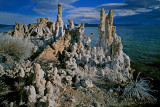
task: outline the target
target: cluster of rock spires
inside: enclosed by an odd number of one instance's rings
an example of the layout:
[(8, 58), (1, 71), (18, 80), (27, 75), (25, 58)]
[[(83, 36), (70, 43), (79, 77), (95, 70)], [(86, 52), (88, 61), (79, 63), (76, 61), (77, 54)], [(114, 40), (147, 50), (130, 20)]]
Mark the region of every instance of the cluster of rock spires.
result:
[(32, 62), (28, 60), (20, 63), (16, 63), (16, 68), (9, 70), (3, 70), (3, 66), (0, 66), (1, 75), (6, 75), (12, 78), (18, 78), (26, 83), (19, 92), (20, 99), (19, 102), (11, 102), (9, 107), (14, 107), (15, 103), (19, 105), (26, 105), (31, 107), (36, 105), (38, 107), (43, 105), (49, 107), (55, 107), (60, 106), (61, 102), (58, 99), (62, 90), (66, 90), (68, 85), (76, 87), (91, 88), (95, 86), (94, 82), (96, 78), (100, 78), (101, 81), (106, 80), (111, 84), (118, 84), (122, 85), (132, 78), (131, 70), (130, 65), (130, 58), (123, 52), (122, 47), (121, 39), (116, 33), (116, 28), (113, 24), (113, 10), (109, 10), (107, 17), (103, 8), (101, 11), (100, 18), (100, 23), (98, 28), (99, 32), (99, 41), (92, 49), (90, 46), (91, 39), (88, 37), (84, 37), (84, 25), (74, 26), (73, 20), (68, 20), (69, 24), (69, 28), (67, 28), (67, 25), (64, 26), (62, 18), (62, 6), (60, 3), (58, 6), (58, 12), (57, 19), (56, 23), (51, 22), (49, 18), (43, 18), (37, 19), (37, 23), (32, 23), (27, 26), (23, 24), (17, 23), (16, 24), (13, 31), (8, 31), (5, 35), (10, 35), (16, 37), (20, 37), (29, 38), (33, 42), (35, 46), (33, 50), (33, 55)]

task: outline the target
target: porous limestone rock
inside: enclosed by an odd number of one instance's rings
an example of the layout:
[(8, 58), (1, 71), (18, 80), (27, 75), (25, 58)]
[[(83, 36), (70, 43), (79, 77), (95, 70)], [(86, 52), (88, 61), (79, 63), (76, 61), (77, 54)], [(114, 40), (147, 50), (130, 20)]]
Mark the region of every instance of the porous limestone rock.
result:
[[(98, 27), (99, 35), (99, 40), (102, 40), (104, 37), (104, 35), (105, 31), (104, 33), (105, 29), (105, 10), (103, 9), (101, 9), (100, 18), (100, 23)], [(102, 37), (103, 35), (103, 38)]]
[(64, 27), (65, 30), (68, 30), (67, 24), (65, 24)]
[(55, 23), (53, 22), (47, 22), (47, 26), (49, 29), (52, 34), (55, 30)]
[(3, 71), (3, 67), (0, 63), (0, 77), (5, 74), (4, 69)]
[(110, 9), (108, 15), (106, 17), (105, 30), (105, 35), (106, 45), (110, 46), (109, 45), (112, 43), (113, 39), (112, 41), (112, 35), (113, 21), (113, 10)]
[(92, 88), (93, 87), (92, 80), (81, 80), (80, 82), (81, 86), (83, 86), (85, 88)]
[(12, 36), (14, 32), (10, 30), (8, 31), (4, 34), (1, 34), (5, 36), (6, 35), (11, 35)]
[(44, 50), (35, 60), (37, 62), (49, 62), (57, 60), (55, 52), (55, 50), (54, 50), (48, 45)]
[[(74, 86), (79, 89), (90, 88), (97, 88), (93, 86), (97, 82), (97, 79), (104, 83), (107, 79), (107, 84), (121, 84), (126, 82), (133, 77), (130, 73), (130, 58), (122, 51), (123, 47), (121, 42), (121, 38), (116, 34), (116, 28), (113, 24), (113, 12), (111, 9), (105, 19), (105, 13), (104, 9), (101, 10), (100, 23), (98, 28), (99, 34), (99, 39), (98, 43), (94, 47), (90, 47), (91, 38), (87, 37), (84, 37), (84, 25), (78, 24), (80, 25), (74, 27), (73, 20), (68, 20), (70, 27), (68, 30), (66, 25), (65, 29), (64, 27), (62, 17), (62, 4), (58, 4), (58, 12), (57, 19), (56, 23), (51, 22), (49, 18), (43, 18), (37, 19), (37, 23), (31, 23), (28, 27), (22, 24), (17, 23), (14, 31), (10, 34), (15, 36), (19, 36), (19, 35), (30, 38), (35, 45), (33, 52), (36, 58), (33, 58), (33, 62), (27, 61), (20, 63), (14, 62), (15, 68), (10, 70), (6, 70), (5, 74), (11, 78), (15, 78), (19, 77), (24, 79), (27, 83), (21, 91), (20, 89), (20, 103), (16, 102), (19, 106), (24, 104), (28, 106), (43, 106), (43, 104), (48, 107), (52, 107), (57, 106), (56, 103), (60, 103), (61, 99), (57, 99), (65, 96), (60, 96), (66, 93), (68, 88)], [(1, 76), (1, 70), (3, 75), (3, 68), (0, 64), (0, 74)], [(76, 100), (71, 103), (77, 103), (77, 98)]]
[(30, 32), (30, 36), (34, 36), (39, 37), (45, 35), (43, 34), (47, 35), (51, 34), (50, 30), (47, 25), (48, 22), (50, 21), (49, 18), (39, 18), (41, 19), (37, 19), (37, 23), (36, 26), (33, 27), (29, 32)]
[(54, 70), (50, 73), (49, 73), (48, 77), (51, 83), (55, 86), (62, 86), (61, 81), (61, 76), (60, 78), (59, 74), (57, 74), (58, 71), (56, 67), (52, 69)]
[(68, 20), (69, 24), (71, 30), (74, 29), (74, 25), (73, 20)]
[(71, 38), (69, 34), (64, 35), (66, 36), (60, 38), (54, 42), (51, 46), (52, 46), (52, 48), (48, 45), (44, 50), (35, 60), (37, 62), (52, 62), (57, 61), (57, 57), (56, 57), (59, 51), (62, 55), (62, 53), (64, 50), (66, 48), (70, 46), (70, 42)]
[(41, 96), (44, 96), (45, 87), (46, 81), (45, 79), (41, 79), (39, 83), (36, 84), (36, 88), (38, 93), (37, 94)]
[(64, 36), (65, 34), (65, 30), (62, 28), (64, 27), (62, 17), (62, 5), (60, 2), (58, 5), (58, 12), (56, 24), (55, 31), (55, 36), (54, 34), (55, 38), (56, 39), (57, 39)]
[(36, 83), (34, 84), (39, 83), (40, 83), (40, 80), (43, 79), (44, 75), (44, 71), (42, 70), (40, 65), (39, 64), (35, 64), (34, 67), (34, 71), (35, 73), (33, 83)]
[(38, 49), (38, 46), (34, 46), (33, 49), (33, 53), (36, 53)]
[(28, 26), (28, 30), (31, 31), (35, 26), (36, 28), (36, 23), (30, 23)]
[(53, 86), (51, 82), (49, 80), (46, 84), (47, 94), (46, 95), (49, 100), (53, 95)]
[(117, 40), (114, 40), (112, 44), (112, 56), (113, 60), (118, 54), (119, 56), (121, 49), (122, 51), (122, 46), (121, 41)]
[(60, 2), (58, 5), (58, 16), (59, 14), (61, 18), (62, 16), (62, 4)]
[[(113, 10), (110, 9), (108, 15), (106, 17), (105, 29), (104, 29), (100, 29), (101, 28), (103, 28), (104, 24), (101, 23), (102, 22), (104, 22), (104, 19), (105, 13), (103, 9), (101, 11), (101, 16), (100, 14), (101, 20), (100, 22), (99, 29), (99, 40), (100, 39), (98, 44), (99, 44), (98, 46), (103, 48), (104, 51), (100, 51), (105, 55), (103, 56), (102, 55), (99, 61), (103, 61), (103, 57), (105, 60), (104, 61), (107, 67), (111, 69), (109, 73), (102, 72), (104, 76), (106, 73), (106, 77), (109, 78), (110, 81), (113, 81), (118, 83), (125, 82), (129, 79), (131, 79), (131, 75), (122, 73), (124, 69), (128, 68), (128, 70), (130, 70), (130, 58), (124, 53), (122, 49), (123, 47), (121, 42), (121, 38), (116, 34), (116, 28), (117, 27), (113, 26)], [(95, 54), (98, 48), (94, 47), (94, 52)], [(128, 73), (130, 72), (125, 70), (125, 72), (129, 72)], [(105, 70), (106, 69), (102, 70), (105, 71)], [(103, 31), (103, 30), (104, 30), (104, 34)], [(127, 77), (126, 74), (128, 75)]]
[(11, 101), (9, 107), (14, 107), (14, 103), (12, 102)]
[(74, 46), (74, 43), (79, 43), (83, 41), (84, 37), (83, 38), (84, 34), (84, 28), (81, 24), (80, 26), (74, 29), (70, 29), (69, 32), (71, 36), (72, 39), (71, 42)]
[(28, 104), (31, 105), (34, 103), (36, 103), (36, 91), (34, 86), (29, 86), (28, 93)]
[(57, 20), (56, 24), (55, 31), (54, 37), (55, 35), (54, 39), (56, 40), (58, 38), (59, 32), (59, 22)]
[(69, 33), (68, 33), (63, 37), (62, 37), (55, 41), (52, 45), (52, 47), (55, 51), (55, 55), (57, 55), (58, 52), (62, 53), (65, 47), (66, 48), (70, 46), (70, 42), (71, 38)]
[(14, 27), (14, 32), (13, 36), (18, 37), (19, 36), (23, 37), (27, 32), (28, 31), (28, 27), (27, 26), (20, 23), (16, 23)]
[(24, 78), (25, 77), (25, 73), (23, 68), (20, 68), (19, 75), (20, 78)]
[(0, 36), (3, 35), (5, 34), (2, 32), (0, 32)]
[(50, 99), (48, 99), (47, 102), (47, 107), (55, 107), (56, 104), (54, 100)]

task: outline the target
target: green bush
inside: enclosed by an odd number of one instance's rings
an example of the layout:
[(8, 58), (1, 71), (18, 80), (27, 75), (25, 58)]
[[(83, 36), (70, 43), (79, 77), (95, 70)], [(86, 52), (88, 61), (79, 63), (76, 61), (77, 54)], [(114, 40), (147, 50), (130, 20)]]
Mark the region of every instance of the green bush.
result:
[(0, 34), (0, 54), (3, 55), (7, 55), (11, 56), (14, 60), (18, 60), (25, 59), (29, 58), (32, 54), (32, 48), (33, 50), (34, 45), (29, 39), (25, 38), (25, 39), (21, 37), (17, 37), (5, 36), (1, 36)]

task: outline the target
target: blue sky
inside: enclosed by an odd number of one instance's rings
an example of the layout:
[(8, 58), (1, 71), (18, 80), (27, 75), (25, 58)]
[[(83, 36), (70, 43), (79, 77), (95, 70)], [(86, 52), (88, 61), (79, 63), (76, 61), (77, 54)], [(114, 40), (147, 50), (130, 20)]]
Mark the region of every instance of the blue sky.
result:
[(132, 24), (153, 25), (160, 25), (160, 0), (0, 0), (0, 24), (13, 24), (16, 22), (27, 24), (34, 22), (36, 22), (36, 19), (42, 17), (50, 17), (51, 21), (56, 21), (57, 10), (57, 6), (60, 1), (62, 3), (63, 11), (63, 17), (64, 23), (68, 24), (67, 23), (67, 20), (70, 19), (74, 20), (75, 23), (91, 23), (98, 24), (99, 22), (99, 12), (101, 8), (104, 8), (107, 14), (109, 9), (113, 9), (114, 13), (115, 23), (120, 24)]

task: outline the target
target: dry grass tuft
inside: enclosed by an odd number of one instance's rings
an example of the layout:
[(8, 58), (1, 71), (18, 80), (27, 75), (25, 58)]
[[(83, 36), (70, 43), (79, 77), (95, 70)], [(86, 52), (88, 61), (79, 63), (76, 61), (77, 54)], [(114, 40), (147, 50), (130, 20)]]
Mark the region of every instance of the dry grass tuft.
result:
[(151, 92), (155, 92), (155, 90), (152, 90), (149, 85), (150, 81), (140, 78), (139, 80), (138, 76), (139, 78), (139, 73), (136, 80), (137, 81), (131, 82), (129, 82), (129, 84), (125, 86), (123, 93), (121, 97), (124, 98), (128, 99), (132, 99), (140, 101), (157, 101), (157, 99), (149, 93)]
[(31, 41), (26, 38), (25, 39), (20, 37), (3, 36), (1, 36), (0, 34), (0, 54), (3, 55), (8, 55), (15, 59), (15, 60), (26, 59), (32, 55), (32, 50), (34, 46), (34, 45)]

